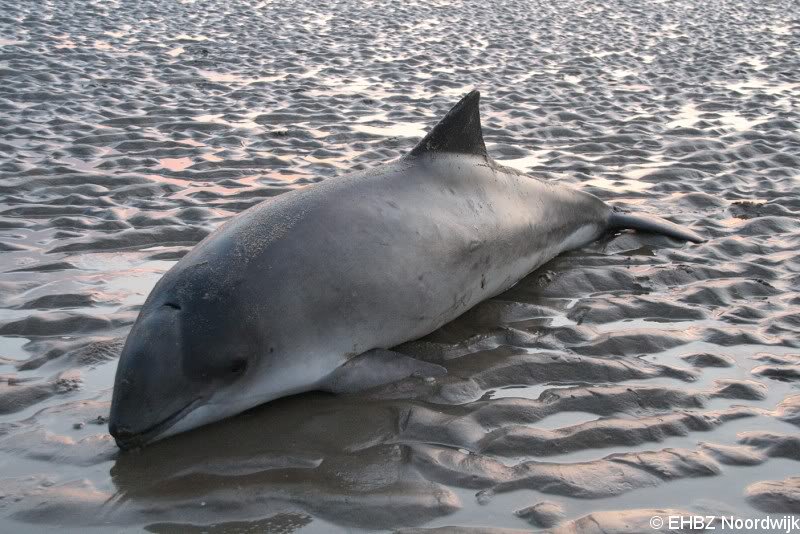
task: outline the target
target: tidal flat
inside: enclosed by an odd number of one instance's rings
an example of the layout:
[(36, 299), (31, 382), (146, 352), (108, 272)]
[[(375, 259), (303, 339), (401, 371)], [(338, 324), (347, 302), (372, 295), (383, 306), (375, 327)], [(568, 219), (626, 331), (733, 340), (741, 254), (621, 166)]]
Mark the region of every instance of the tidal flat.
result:
[[(792, 0), (759, 3), (736, 0), (501, 2), (452, 1), (394, 2), (150, 1), (0, 0), (0, 532), (274, 532), (625, 533), (693, 531), (651, 527), (651, 517), (702, 515), (760, 518), (800, 513), (800, 35), (800, 12)], [(595, 194), (609, 203), (666, 217), (707, 237), (699, 246), (643, 233), (619, 233), (553, 260), (501, 295), (484, 302), (435, 333), (396, 349), (446, 367), (449, 375), (432, 381), (411, 379), (358, 395), (304, 394), (271, 402), (237, 417), (122, 455), (106, 431), (114, 373), (124, 339), (149, 291), (164, 272), (223, 221), (268, 198), (402, 156), (463, 94), (479, 88), (484, 135), (489, 153), (502, 164)]]

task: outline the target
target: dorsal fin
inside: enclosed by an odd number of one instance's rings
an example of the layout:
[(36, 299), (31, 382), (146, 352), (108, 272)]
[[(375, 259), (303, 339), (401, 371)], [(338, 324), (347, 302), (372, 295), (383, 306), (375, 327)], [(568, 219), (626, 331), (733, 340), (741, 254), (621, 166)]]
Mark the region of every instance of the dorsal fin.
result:
[(475, 89), (461, 99), (433, 128), (414, 148), (409, 155), (418, 156), (427, 153), (448, 152), (486, 156), (487, 153), (482, 134), (479, 111), (480, 92)]

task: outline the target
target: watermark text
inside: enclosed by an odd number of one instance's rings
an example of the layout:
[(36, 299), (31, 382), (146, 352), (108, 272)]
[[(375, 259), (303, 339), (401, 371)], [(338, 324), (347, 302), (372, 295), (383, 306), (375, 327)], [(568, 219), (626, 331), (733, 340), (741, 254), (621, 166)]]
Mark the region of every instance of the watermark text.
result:
[(773, 516), (761, 518), (744, 518), (733, 516), (695, 515), (660, 515), (651, 517), (650, 526), (654, 529), (684, 530), (744, 532), (751, 531), (756, 532), (791, 533), (795, 532), (800, 533), (800, 516), (795, 515)]

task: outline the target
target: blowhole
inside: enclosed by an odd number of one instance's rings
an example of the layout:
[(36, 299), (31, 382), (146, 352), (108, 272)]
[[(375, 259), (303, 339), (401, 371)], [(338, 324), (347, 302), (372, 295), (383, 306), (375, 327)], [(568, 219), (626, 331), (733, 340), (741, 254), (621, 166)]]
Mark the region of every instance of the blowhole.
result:
[(248, 363), (246, 359), (237, 359), (232, 362), (230, 369), (231, 373), (238, 374), (242, 373), (246, 370)]
[(180, 305), (170, 302), (166, 302), (165, 301), (164, 306), (177, 310), (181, 310), (181, 309)]

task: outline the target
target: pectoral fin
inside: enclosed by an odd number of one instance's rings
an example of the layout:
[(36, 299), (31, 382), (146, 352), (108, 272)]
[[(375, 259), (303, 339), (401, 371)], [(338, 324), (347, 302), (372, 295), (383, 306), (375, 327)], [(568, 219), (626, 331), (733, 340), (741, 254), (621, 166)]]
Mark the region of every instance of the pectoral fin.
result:
[(434, 377), (446, 374), (446, 369), (439, 365), (421, 361), (394, 351), (382, 349), (373, 349), (351, 359), (332, 373), (320, 387), (321, 390), (337, 393), (353, 393), (366, 390), (381, 385), (397, 381), (411, 376), (426, 377)]

